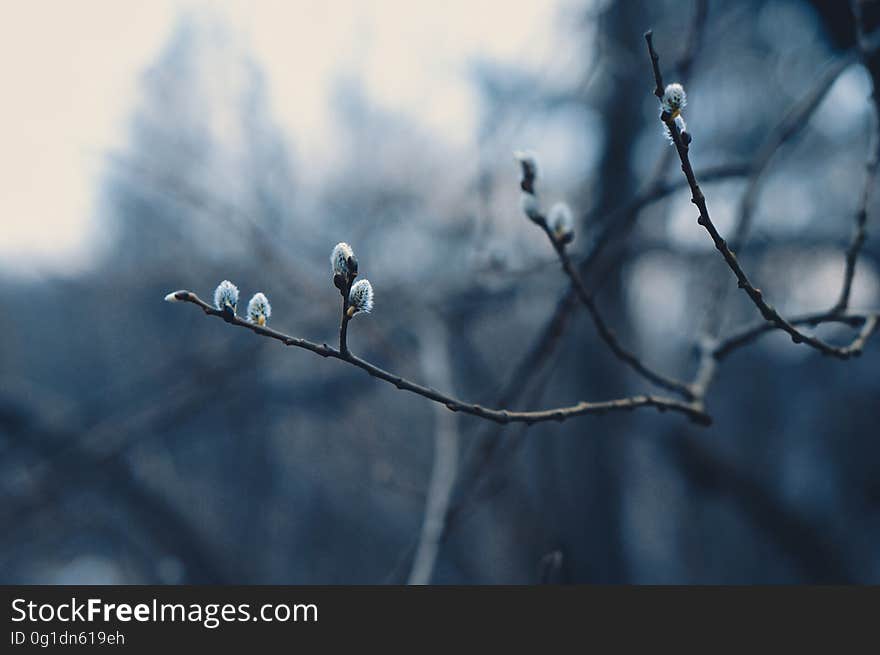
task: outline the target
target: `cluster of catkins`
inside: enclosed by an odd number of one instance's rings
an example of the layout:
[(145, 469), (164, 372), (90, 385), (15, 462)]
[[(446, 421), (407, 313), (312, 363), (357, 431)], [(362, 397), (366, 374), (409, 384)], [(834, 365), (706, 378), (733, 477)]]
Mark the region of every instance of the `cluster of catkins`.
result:
[[(233, 315), (236, 315), (239, 291), (235, 284), (227, 280), (223, 280), (216, 288), (214, 292), (214, 305), (219, 311)], [(248, 302), (246, 315), (249, 322), (256, 325), (265, 326), (271, 316), (271, 306), (266, 296), (261, 292), (256, 292)]]
[(522, 190), (521, 199), (521, 204), (523, 211), (528, 218), (539, 225), (546, 224), (557, 241), (563, 244), (567, 244), (574, 240), (574, 223), (571, 210), (567, 204), (563, 202), (555, 203), (545, 218), (535, 187), (535, 182), (538, 176), (537, 156), (531, 151), (517, 151), (513, 155), (520, 164), (522, 171), (522, 177), (520, 185)]
[(334, 284), (344, 295), (348, 289), (347, 317), (351, 318), (358, 313), (369, 313), (373, 307), (373, 289), (368, 279), (354, 280), (358, 273), (358, 263), (350, 245), (344, 242), (339, 242), (333, 249), (330, 259)]
[[(349, 319), (359, 313), (369, 313), (373, 307), (373, 290), (369, 281), (365, 279), (354, 281), (358, 271), (358, 264), (351, 247), (346, 243), (339, 243), (334, 248), (330, 257), (335, 286), (344, 294), (348, 290), (346, 315)], [(223, 280), (215, 289), (213, 299), (215, 308), (231, 317), (236, 315), (239, 293), (237, 286), (228, 280)], [(271, 305), (263, 292), (257, 292), (248, 302), (246, 316), (250, 323), (260, 326), (266, 326), (271, 315)], [(165, 300), (177, 301), (175, 294), (169, 294)]]
[[(676, 126), (684, 139), (685, 144), (689, 143), (691, 139), (687, 130), (687, 126), (681, 112), (687, 104), (687, 95), (682, 85), (678, 83), (670, 83), (665, 89), (661, 101), (661, 108), (664, 114), (674, 120)], [(667, 131), (667, 138), (673, 143), (672, 136)]]

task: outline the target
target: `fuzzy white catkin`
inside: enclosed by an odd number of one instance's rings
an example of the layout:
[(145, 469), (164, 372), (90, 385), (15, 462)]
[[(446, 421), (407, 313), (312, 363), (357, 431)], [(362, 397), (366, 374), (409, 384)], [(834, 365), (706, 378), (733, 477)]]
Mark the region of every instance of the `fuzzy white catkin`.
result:
[(687, 95), (682, 85), (678, 83), (672, 83), (666, 86), (661, 103), (662, 109), (670, 114), (675, 115), (683, 109), (687, 103)]
[(334, 275), (348, 276), (350, 274), (349, 265), (349, 260), (354, 256), (353, 251), (350, 245), (344, 242), (339, 242), (333, 249), (330, 258), (331, 265)]
[(214, 292), (214, 304), (217, 309), (222, 311), (226, 306), (230, 307), (235, 312), (237, 305), (239, 294), (239, 290), (234, 284), (227, 280), (223, 280), (216, 288)]
[(572, 212), (569, 206), (563, 202), (557, 202), (551, 208), (548, 215), (548, 224), (552, 232), (558, 237), (573, 237), (574, 225)]
[(262, 326), (266, 325), (271, 315), (271, 305), (266, 296), (261, 292), (257, 292), (250, 300), (247, 307), (247, 313), (248, 321), (254, 324)]
[(538, 221), (542, 218), (540, 203), (536, 195), (522, 191), (521, 198), (521, 206), (523, 211), (527, 217), (534, 221)]
[(361, 279), (352, 285), (349, 295), (349, 303), (350, 307), (354, 308), (355, 313), (368, 313), (372, 311), (373, 307), (373, 290), (370, 282), (366, 279)]

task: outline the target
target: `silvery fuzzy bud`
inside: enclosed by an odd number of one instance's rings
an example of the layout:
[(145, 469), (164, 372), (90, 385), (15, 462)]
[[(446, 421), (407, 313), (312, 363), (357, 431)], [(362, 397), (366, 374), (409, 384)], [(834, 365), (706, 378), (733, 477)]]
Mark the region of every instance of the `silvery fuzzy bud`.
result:
[(373, 307), (373, 290), (370, 282), (365, 278), (354, 283), (350, 289), (349, 298), (349, 307), (347, 311), (348, 316), (351, 317), (358, 313), (369, 313)]
[(350, 245), (344, 242), (340, 242), (334, 247), (330, 257), (332, 270), (335, 275), (350, 276), (357, 276), (357, 260)]
[(661, 106), (664, 112), (668, 113), (672, 118), (677, 117), (687, 104), (687, 98), (686, 93), (682, 85), (678, 83), (673, 83), (666, 86), (661, 102)]
[(224, 312), (231, 310), (233, 316), (236, 311), (239, 294), (239, 290), (234, 284), (227, 280), (223, 280), (216, 288), (214, 292), (214, 304), (217, 309)]
[(247, 308), (247, 317), (249, 322), (256, 325), (265, 326), (271, 316), (271, 306), (267, 298), (262, 292), (258, 292), (249, 300)]
[(334, 284), (343, 294), (358, 273), (358, 263), (351, 247), (346, 242), (340, 242), (334, 247), (330, 257)]
[(556, 202), (550, 210), (548, 216), (548, 226), (556, 239), (560, 242), (564, 244), (570, 243), (574, 238), (574, 222), (571, 210), (567, 204), (563, 202)]
[(540, 224), (544, 219), (541, 210), (539, 200), (535, 194), (526, 192), (521, 192), (521, 207), (526, 216), (533, 221)]

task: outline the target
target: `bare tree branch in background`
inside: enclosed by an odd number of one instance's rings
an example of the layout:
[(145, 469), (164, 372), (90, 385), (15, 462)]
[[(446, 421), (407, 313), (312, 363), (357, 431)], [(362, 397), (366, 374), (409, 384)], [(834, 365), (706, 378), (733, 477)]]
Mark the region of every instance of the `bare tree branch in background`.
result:
[(825, 528), (817, 525), (781, 499), (751, 471), (736, 465), (715, 453), (701, 440), (691, 434), (667, 434), (665, 452), (686, 482), (702, 492), (709, 492), (730, 501), (733, 506), (772, 542), (778, 545), (798, 568), (813, 582), (841, 584), (854, 581), (853, 573), (845, 564), (839, 546)]
[(857, 0), (852, 0), (851, 7), (855, 19), (858, 51), (862, 64), (868, 69), (872, 82), (871, 98), (875, 110), (872, 119), (874, 124), (869, 153), (865, 167), (865, 178), (855, 219), (855, 224), (850, 244), (846, 250), (844, 280), (839, 298), (832, 310), (835, 314), (844, 311), (849, 307), (851, 291), (859, 253), (867, 237), (866, 228), (868, 209), (876, 182), (878, 167), (880, 163), (880, 93), (877, 88), (880, 83), (880, 66), (874, 59), (876, 52), (871, 52), (872, 46), (865, 34), (861, 2)]
[[(457, 417), (439, 405), (434, 405), (434, 451), (420, 538), (407, 584), (418, 585), (430, 584), (433, 574), (458, 469), (460, 435), (457, 424)], [(422, 369), (429, 380), (434, 380), (440, 387), (451, 388), (453, 384), (449, 346), (449, 332), (443, 320), (432, 318), (421, 325), (419, 331), (419, 352)]]

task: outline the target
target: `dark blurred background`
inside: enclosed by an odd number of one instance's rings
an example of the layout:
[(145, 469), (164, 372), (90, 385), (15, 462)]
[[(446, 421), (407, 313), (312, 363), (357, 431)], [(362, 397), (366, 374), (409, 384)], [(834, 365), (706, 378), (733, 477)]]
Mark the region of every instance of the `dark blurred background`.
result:
[[(677, 182), (683, 177), (661, 127), (643, 32), (651, 27), (667, 80), (687, 79), (691, 157), (697, 170), (728, 164), (739, 170), (702, 186), (720, 231), (732, 230), (747, 186), (745, 170), (789, 110), (856, 44), (848, 2), (776, 0), (631, 2), (497, 3), (336, 3), (174, 4), (142, 23), (135, 8), (105, 12), (102, 3), (76, 3), (76, 10), (5, 4), (2, 22), (12, 102), (0, 114), (13, 144), (1, 158), (0, 300), (0, 583), (705, 583), (880, 582), (880, 346), (870, 341), (863, 357), (842, 363), (773, 333), (725, 359), (706, 402), (715, 424), (703, 429), (680, 415), (647, 410), (504, 429), (398, 390), (349, 366), (231, 328), (191, 307), (161, 302), (167, 292), (188, 287), (207, 299), (221, 278), (269, 295), (277, 330), (334, 344), (339, 308), (327, 258), (336, 241), (349, 241), (376, 292), (376, 310), (350, 325), (349, 344), (356, 353), (394, 372), (485, 406), (535, 409), (644, 393), (652, 388), (612, 356), (577, 303), (545, 237), (520, 212), (515, 148), (539, 153), (543, 197), (568, 200), (579, 219), (572, 253), (589, 254), (602, 234), (613, 235), (583, 274), (620, 339), (656, 368), (688, 380), (696, 371), (695, 343), (721, 295), (723, 334), (759, 318), (713, 250), (684, 188), (634, 213), (620, 212), (651, 180)], [(874, 118), (871, 77), (855, 57), (831, 82), (818, 107), (774, 154), (755, 196), (753, 227), (741, 260), (773, 303), (787, 314), (828, 308), (838, 295)], [(877, 308), (879, 239), (869, 237), (854, 282), (853, 307)], [(113, 73), (129, 94), (100, 83), (105, 60), (131, 62)], [(70, 144), (73, 114), (110, 131), (86, 129)], [(425, 525), (426, 508), (439, 507), (444, 526)], [(844, 343), (847, 329), (820, 328), (821, 335)], [(51, 39), (58, 20), (67, 25), (65, 41)], [(871, 204), (868, 233), (880, 230)], [(70, 94), (52, 95), (63, 78)]]

